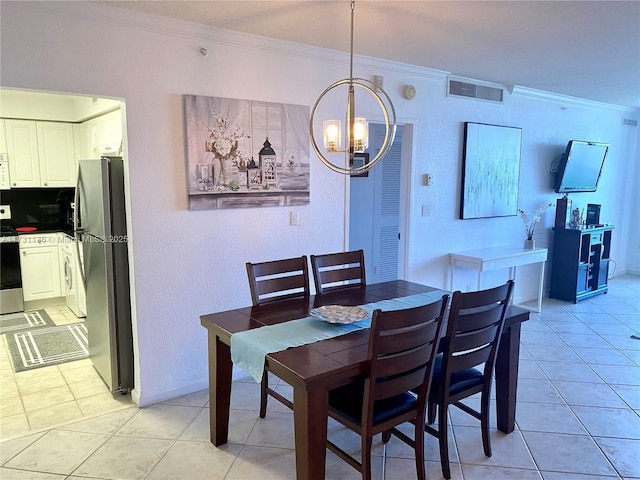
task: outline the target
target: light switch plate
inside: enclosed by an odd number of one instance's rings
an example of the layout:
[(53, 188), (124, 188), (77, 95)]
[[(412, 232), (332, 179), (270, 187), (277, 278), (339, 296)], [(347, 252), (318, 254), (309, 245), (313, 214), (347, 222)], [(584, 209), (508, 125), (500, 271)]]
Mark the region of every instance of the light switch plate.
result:
[(11, 219), (11, 210), (10, 205), (0, 205), (0, 220), (6, 220)]

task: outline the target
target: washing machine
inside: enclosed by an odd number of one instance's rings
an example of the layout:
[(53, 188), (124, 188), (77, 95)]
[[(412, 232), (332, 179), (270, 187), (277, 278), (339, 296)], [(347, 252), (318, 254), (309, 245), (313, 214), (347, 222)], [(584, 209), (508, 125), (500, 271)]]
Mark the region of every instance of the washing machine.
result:
[(62, 245), (64, 283), (63, 287), (67, 305), (79, 319), (86, 316), (86, 296), (80, 270), (81, 264), (78, 258), (78, 252), (75, 243), (71, 237), (67, 237)]

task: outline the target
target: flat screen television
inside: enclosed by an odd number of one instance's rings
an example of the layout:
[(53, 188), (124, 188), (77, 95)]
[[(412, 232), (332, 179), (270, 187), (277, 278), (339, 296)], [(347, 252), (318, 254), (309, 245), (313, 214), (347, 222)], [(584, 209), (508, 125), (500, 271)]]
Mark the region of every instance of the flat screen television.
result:
[(555, 179), (555, 193), (596, 192), (605, 158), (609, 148), (609, 144), (574, 140), (570, 140), (568, 144), (565, 153), (561, 156)]

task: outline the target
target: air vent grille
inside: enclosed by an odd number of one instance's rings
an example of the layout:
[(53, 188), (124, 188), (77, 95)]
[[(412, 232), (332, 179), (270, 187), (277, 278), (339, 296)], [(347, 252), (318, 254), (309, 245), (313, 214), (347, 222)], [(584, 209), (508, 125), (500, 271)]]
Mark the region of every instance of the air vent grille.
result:
[(638, 125), (638, 120), (636, 119), (627, 118), (623, 118), (623, 125), (631, 126), (633, 127), (637, 127)]
[(504, 90), (501, 88), (495, 87), (453, 79), (449, 79), (448, 86), (448, 95), (453, 96), (471, 98), (499, 103), (503, 103), (503, 98)]

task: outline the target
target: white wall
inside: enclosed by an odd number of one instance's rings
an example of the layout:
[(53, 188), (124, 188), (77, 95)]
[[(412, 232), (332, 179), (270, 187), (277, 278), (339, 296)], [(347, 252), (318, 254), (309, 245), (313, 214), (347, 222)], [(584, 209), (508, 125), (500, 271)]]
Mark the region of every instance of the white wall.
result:
[[(127, 145), (134, 300), (134, 334), (136, 338), (136, 387), (133, 395), (144, 405), (207, 387), (206, 332), (200, 325), (199, 315), (246, 305), (251, 301), (243, 263), (341, 249), (345, 243), (344, 228), (346, 178), (328, 170), (316, 159), (311, 160), (311, 204), (300, 208), (300, 227), (288, 227), (288, 208), (187, 211), (182, 94), (193, 94), (311, 105), (328, 84), (348, 74), (346, 55), (212, 29), (79, 2), (5, 2), (0, 3), (2, 46), (2, 86), (121, 98), (126, 102)], [(458, 221), (463, 122), (468, 121), (522, 127), (523, 135), (519, 207), (530, 210), (557, 197), (550, 188), (549, 164), (571, 138), (612, 143), (599, 192), (574, 199), (574, 203), (602, 203), (602, 219), (616, 225), (612, 250), (619, 273), (631, 268), (640, 272), (640, 262), (634, 257), (638, 244), (638, 129), (621, 126), (622, 109), (585, 103), (534, 98), (526, 91), (506, 97), (504, 106), (445, 97), (445, 75), (430, 70), (371, 59), (357, 59), (356, 75), (370, 78), (375, 74), (383, 75), (401, 122), (415, 124), (408, 220), (407, 279), (447, 287), (446, 255), (449, 251), (522, 242), (524, 237), (519, 217)], [(550, 244), (553, 212), (548, 212), (538, 239), (542, 245)], [(418, 94), (412, 102), (401, 97), (405, 84), (415, 84)], [(435, 186), (421, 187), (421, 174), (432, 173)], [(524, 292), (531, 289), (534, 275), (525, 275), (520, 286)], [(420, 217), (422, 204), (431, 204), (431, 217)], [(198, 56), (200, 45), (209, 48), (209, 57)], [(638, 111), (623, 114), (638, 117)]]

